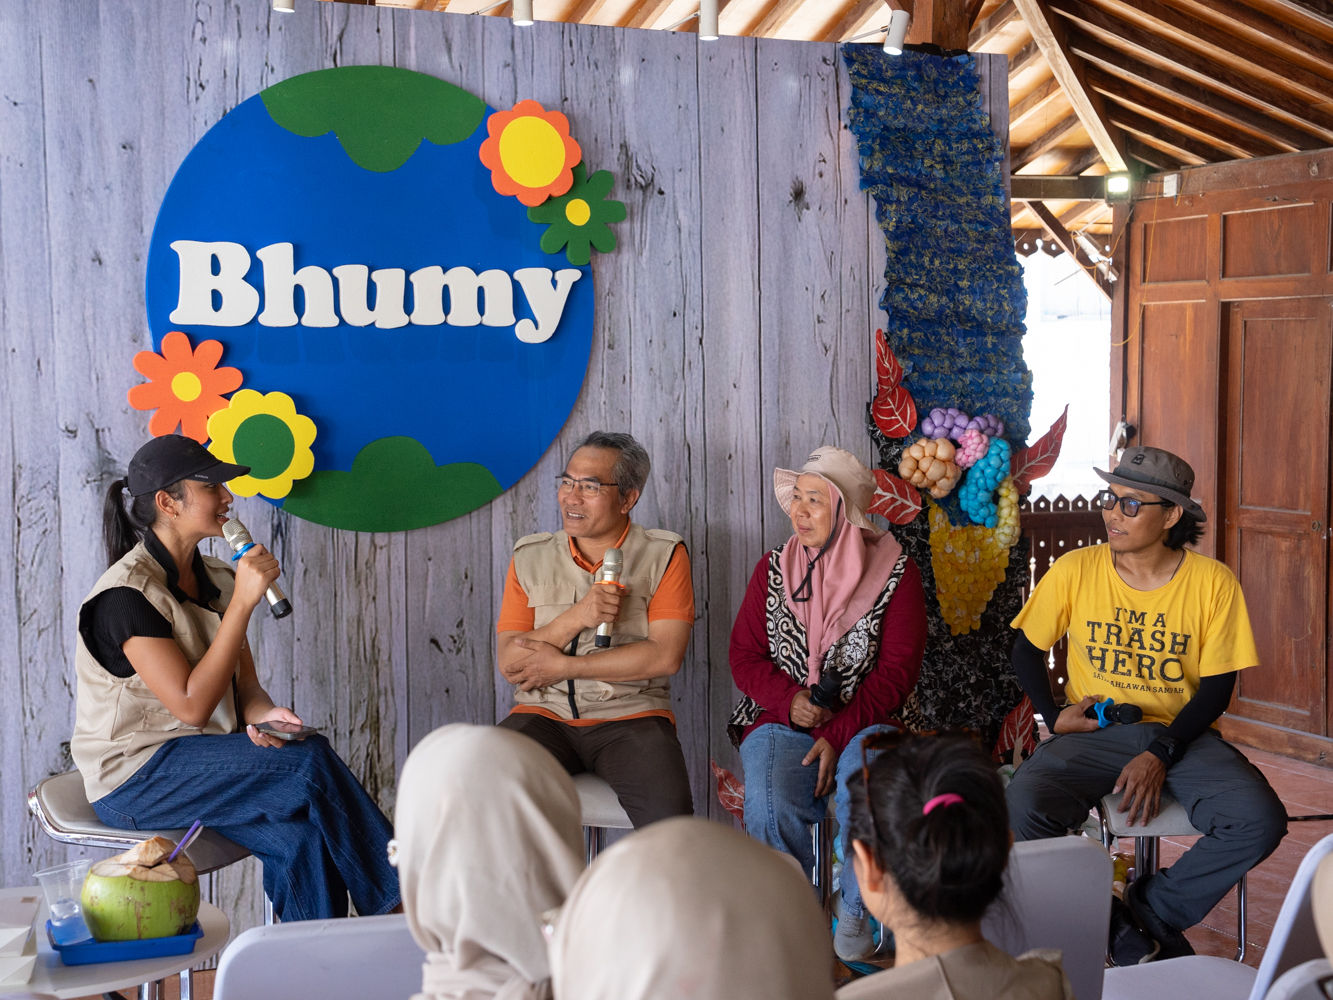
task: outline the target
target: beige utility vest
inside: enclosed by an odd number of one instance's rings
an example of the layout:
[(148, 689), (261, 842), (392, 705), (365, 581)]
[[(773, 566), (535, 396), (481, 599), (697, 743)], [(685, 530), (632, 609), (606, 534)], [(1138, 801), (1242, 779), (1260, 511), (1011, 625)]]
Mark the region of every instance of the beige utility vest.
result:
[[(230, 734), (237, 728), (234, 688), (222, 698), (203, 729), (188, 726), (172, 715), (137, 674), (124, 678), (114, 676), (96, 660), (77, 631), (76, 656), (77, 701), (75, 730), (70, 744), (72, 757), (84, 780), (88, 802), (94, 802), (115, 790), (148, 761), (157, 746), (181, 736)], [(221, 620), (234, 589), (234, 577), (226, 563), (208, 556), (202, 557), (210, 577), (221, 593), (212, 603), (218, 614), (189, 602), (180, 604), (168, 589), (165, 569), (141, 542), (103, 574), (83, 603), (106, 590), (125, 586), (139, 591), (172, 625), (174, 639), (192, 668), (202, 659), (220, 628)]]
[[(562, 532), (534, 534), (519, 539), (514, 548), (514, 571), (535, 615), (534, 629), (541, 629), (582, 599), (596, 580), (593, 574), (581, 568), (572, 558), (568, 534)], [(664, 575), (681, 536), (661, 529), (645, 529), (633, 522), (622, 545), (623, 567), (619, 583), (626, 589), (611, 637), (612, 647), (648, 639), (648, 604)], [(624, 682), (572, 681), (580, 719), (612, 719), (652, 711), (670, 711), (669, 677)], [(539, 707), (567, 720), (572, 719), (567, 682), (526, 691), (514, 689), (516, 704)], [(581, 631), (575, 655), (583, 656), (595, 651), (595, 628)]]

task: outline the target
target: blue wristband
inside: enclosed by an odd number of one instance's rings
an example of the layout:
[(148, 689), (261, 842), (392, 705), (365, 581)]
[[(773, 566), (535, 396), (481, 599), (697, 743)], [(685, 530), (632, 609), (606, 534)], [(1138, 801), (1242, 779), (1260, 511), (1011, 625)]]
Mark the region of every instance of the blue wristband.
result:
[(246, 544), (234, 554), (231, 561), (235, 562), (241, 558), (244, 554), (254, 547), (256, 543), (251, 542)]

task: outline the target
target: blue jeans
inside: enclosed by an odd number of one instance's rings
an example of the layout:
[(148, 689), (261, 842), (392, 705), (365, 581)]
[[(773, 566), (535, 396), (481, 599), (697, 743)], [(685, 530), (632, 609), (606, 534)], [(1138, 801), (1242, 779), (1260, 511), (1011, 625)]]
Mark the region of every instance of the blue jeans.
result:
[[(740, 748), (745, 784), (745, 824), (749, 835), (796, 858), (807, 873), (814, 868), (814, 852), (810, 828), (827, 813), (827, 796), (816, 798), (814, 794), (818, 776), (818, 762), (805, 766), (801, 763), (815, 742), (812, 736), (778, 724), (766, 724), (749, 733)], [(843, 850), (844, 864), (840, 879), (843, 914), (859, 917), (865, 912), (851, 861), (851, 846), (846, 837), (849, 821), (850, 798), (846, 781), (862, 767), (861, 740), (870, 734), (894, 729), (887, 725), (871, 725), (857, 734), (838, 758), (834, 799), (835, 816), (844, 838)]]
[(386, 846), (392, 835), (392, 826), (322, 734), (278, 748), (257, 747), (243, 734), (178, 737), (156, 748), (148, 762), (122, 785), (92, 805), (102, 822), (123, 829), (170, 829), (187, 827), (196, 820), (249, 850), (263, 862), (263, 883), (277, 916), (286, 921), (347, 916), (348, 893), (360, 915), (386, 914), (401, 902), (397, 872), (387, 863)]

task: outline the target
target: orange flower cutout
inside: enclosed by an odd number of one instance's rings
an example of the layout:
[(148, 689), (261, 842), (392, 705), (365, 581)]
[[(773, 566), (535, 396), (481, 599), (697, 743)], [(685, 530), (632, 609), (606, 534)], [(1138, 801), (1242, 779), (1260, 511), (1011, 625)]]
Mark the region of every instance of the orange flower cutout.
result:
[(179, 423), (184, 434), (202, 443), (208, 440), (208, 417), (229, 404), (222, 394), (238, 389), (244, 378), (237, 368), (217, 367), (223, 351), (222, 344), (215, 340), (202, 341), (193, 351), (186, 333), (173, 331), (163, 336), (160, 355), (152, 351), (139, 351), (133, 358), (133, 367), (151, 381), (132, 387), (128, 392), (129, 405), (138, 410), (156, 409), (148, 428), (155, 437), (173, 433)]
[(552, 196), (559, 196), (568, 192), (573, 183), (572, 170), (582, 159), (581, 147), (569, 134), (569, 124), (565, 115), (557, 111), (546, 112), (535, 100), (523, 100), (506, 112), (495, 112), (487, 120), (488, 136), (479, 149), (480, 160), (491, 172), (492, 184), (499, 194), (516, 196), (521, 203), (530, 207), (538, 206)]

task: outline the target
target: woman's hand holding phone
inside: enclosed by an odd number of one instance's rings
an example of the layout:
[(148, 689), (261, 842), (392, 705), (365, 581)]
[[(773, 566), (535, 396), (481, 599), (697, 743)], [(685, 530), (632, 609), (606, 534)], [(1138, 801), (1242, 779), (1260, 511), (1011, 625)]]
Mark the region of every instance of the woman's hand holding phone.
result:
[(246, 731), (248, 736), (256, 746), (265, 747), (283, 747), (288, 741), (261, 731), (256, 727), (262, 722), (283, 723), (299, 727), (304, 725), (302, 721), (292, 710), (282, 707), (274, 707), (247, 726)]

